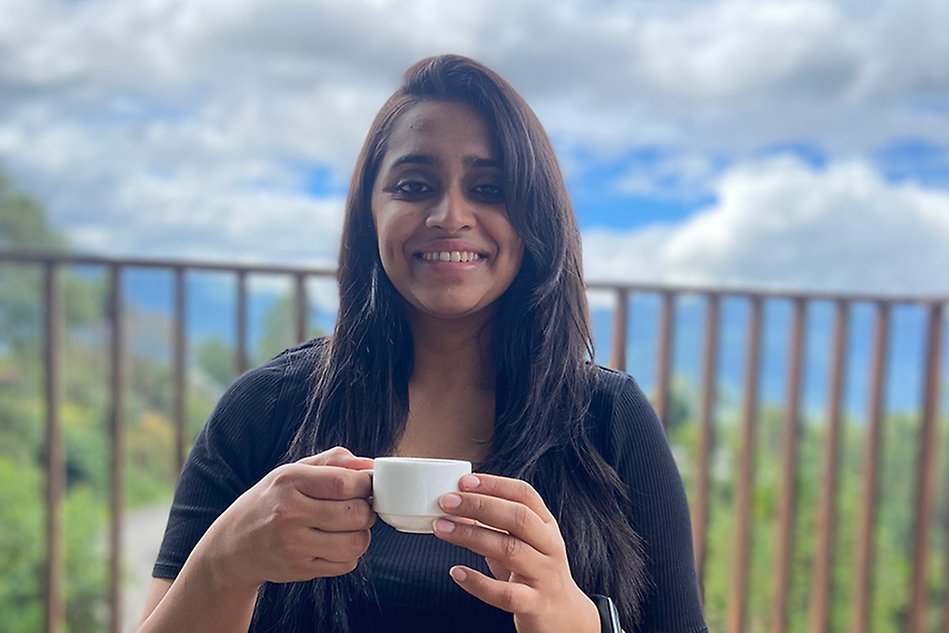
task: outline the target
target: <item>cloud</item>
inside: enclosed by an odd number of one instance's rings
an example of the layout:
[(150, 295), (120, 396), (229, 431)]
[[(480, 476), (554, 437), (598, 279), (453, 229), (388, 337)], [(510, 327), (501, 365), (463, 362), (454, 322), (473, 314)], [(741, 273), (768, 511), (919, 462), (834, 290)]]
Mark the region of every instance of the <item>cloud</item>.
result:
[[(408, 64), (425, 55), (453, 51), (480, 58), (506, 76), (532, 103), (564, 152), (564, 164), (578, 165), (578, 156), (625, 156), (643, 146), (664, 148), (666, 158), (621, 180), (621, 190), (669, 199), (700, 199), (718, 180), (722, 165), (743, 159), (762, 146), (789, 141), (813, 142), (834, 157), (860, 155), (898, 139), (923, 138), (935, 146), (949, 145), (949, 65), (949, 42), (939, 27), (949, 22), (949, 5), (941, 0), (756, 2), (737, 0), (654, 3), (503, 1), (460, 2), (372, 0), (315, 3), (308, 0), (166, 0), (120, 1), (0, 0), (0, 160), (19, 182), (46, 202), (56, 224), (67, 229), (80, 249), (116, 253), (205, 255), (273, 260), (324, 258), (335, 252), (342, 192), (369, 121)], [(325, 191), (306, 193), (313, 170), (328, 173)], [(331, 227), (307, 234), (308, 226)]]
[(205, 260), (306, 264), (334, 266), (340, 242), (344, 200), (335, 197), (315, 198), (301, 193), (268, 188), (257, 190), (249, 187), (224, 193), (213, 188), (203, 191), (200, 183), (144, 177), (127, 179), (115, 192), (116, 199), (106, 207), (109, 211), (84, 221), (73, 220), (69, 230), (74, 246), (81, 252), (105, 252), (129, 256), (181, 257)]
[(688, 203), (696, 201), (711, 194), (715, 179), (723, 167), (713, 156), (707, 154), (680, 152), (668, 152), (661, 155), (652, 157), (648, 160), (636, 160), (616, 183), (616, 190), (621, 193), (663, 201), (680, 201)]
[(678, 225), (655, 225), (624, 234), (593, 230), (584, 236), (585, 270), (588, 279), (716, 285), (748, 285), (759, 287), (901, 294), (949, 294), (949, 281), (943, 271), (949, 270), (949, 193), (912, 184), (890, 184), (865, 162), (856, 159), (835, 162), (820, 170), (785, 155), (736, 165), (719, 178), (716, 189), (718, 202)]
[(828, 134), (840, 144), (873, 143), (892, 135), (915, 135), (927, 130), (949, 140), (946, 116), (925, 106), (934, 100), (945, 105), (949, 67), (933, 61), (949, 58), (949, 43), (937, 27), (949, 21), (949, 5), (937, 0), (849, 4), (807, 0), (791, 3), (749, 1), (651, 3), (525, 2), (442, 3), (429, 1), (356, 0), (340, 3), (294, 0), (219, 2), (89, 0), (79, 3), (2, 0), (11, 19), (0, 35), (0, 87), (7, 99), (6, 114), (42, 101), (50, 106), (49, 120), (106, 117), (124, 104), (151, 118), (162, 107), (173, 114), (167, 125), (227, 126), (233, 145), (274, 150), (341, 167), (348, 165), (373, 113), (408, 64), (427, 54), (456, 50), (483, 59), (511, 80), (542, 113), (553, 133), (606, 149), (655, 140), (718, 144), (769, 142), (776, 137)]

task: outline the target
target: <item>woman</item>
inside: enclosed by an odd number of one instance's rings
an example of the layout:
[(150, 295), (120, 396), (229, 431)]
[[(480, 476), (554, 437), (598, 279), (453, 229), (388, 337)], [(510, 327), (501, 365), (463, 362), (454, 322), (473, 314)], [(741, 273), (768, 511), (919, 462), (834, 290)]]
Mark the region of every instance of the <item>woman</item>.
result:
[[(591, 365), (592, 342), (581, 270), (580, 239), (551, 143), (528, 105), (502, 78), (470, 59), (445, 55), (415, 63), (375, 119), (358, 159), (347, 203), (339, 269), (340, 307), (334, 335), (290, 351), (241, 377), (225, 394), (198, 439), (181, 476), (140, 631), (393, 631), (493, 631), (594, 633), (606, 629), (610, 601), (626, 631), (704, 632), (694, 573), (688, 513), (681, 482), (655, 415), (630, 377)], [(404, 535), (377, 521), (369, 503), (371, 457), (394, 454), (471, 460), (477, 473), (461, 480), (459, 493), (441, 499), (446, 518), (436, 522), (434, 536)]]

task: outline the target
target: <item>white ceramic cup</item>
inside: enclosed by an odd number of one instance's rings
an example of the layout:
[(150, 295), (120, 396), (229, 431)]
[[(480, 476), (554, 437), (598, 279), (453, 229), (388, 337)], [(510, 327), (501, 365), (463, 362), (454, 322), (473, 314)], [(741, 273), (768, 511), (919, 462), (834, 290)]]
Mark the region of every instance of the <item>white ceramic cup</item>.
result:
[(373, 508), (382, 520), (399, 531), (411, 533), (432, 533), (434, 520), (445, 514), (439, 507), (438, 500), (444, 494), (457, 491), (460, 477), (471, 472), (471, 462), (459, 460), (403, 457), (383, 457), (374, 459), (373, 476)]

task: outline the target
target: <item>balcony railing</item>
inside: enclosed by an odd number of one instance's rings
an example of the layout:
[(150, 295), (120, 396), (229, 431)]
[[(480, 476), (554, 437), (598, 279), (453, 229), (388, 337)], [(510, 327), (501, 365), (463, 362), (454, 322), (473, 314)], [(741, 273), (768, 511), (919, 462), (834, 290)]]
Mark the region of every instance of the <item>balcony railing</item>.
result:
[[(787, 342), (786, 384), (780, 450), (780, 490), (777, 507), (773, 601), (770, 629), (776, 633), (787, 631), (798, 478), (802, 385), (808, 307), (814, 302), (831, 303), (834, 313), (830, 351), (816, 545), (811, 570), (808, 630), (817, 633), (828, 631), (836, 537), (844, 387), (851, 307), (859, 303), (873, 306), (872, 359), (867, 369), (870, 387), (864, 422), (866, 431), (862, 457), (861, 494), (855, 536), (851, 630), (855, 633), (870, 631), (876, 515), (880, 490), (879, 475), (892, 309), (910, 305), (925, 314), (924, 346), (919, 358), (924, 378), (920, 397), (919, 452), (915, 465), (915, 497), (910, 499), (913, 515), (907, 631), (923, 633), (935, 608), (940, 610), (941, 630), (949, 630), (949, 581), (943, 583), (942, 596), (934, 606), (927, 590), (927, 561), (931, 554), (937, 495), (937, 446), (942, 359), (944, 311), (949, 297), (891, 296), (767, 290), (589, 282), (589, 290), (614, 294), (610, 365), (625, 371), (632, 297), (645, 294), (659, 297), (653, 403), (663, 421), (669, 409), (677, 304), (684, 296), (702, 301), (705, 308), (701, 351), (701, 384), (697, 405), (698, 441), (689, 491), (697, 570), (704, 581), (710, 506), (709, 497), (715, 429), (722, 302), (727, 299), (747, 302), (750, 315), (745, 337), (742, 396), (739, 414), (737, 466), (733, 500), (734, 525), (727, 630), (732, 633), (747, 631), (749, 556), (761, 369), (763, 307), (773, 301), (791, 302), (792, 310)], [(248, 368), (248, 276), (264, 274), (286, 276), (293, 282), (295, 340), (305, 340), (308, 320), (307, 281), (312, 278), (335, 279), (332, 269), (148, 259), (127, 259), (25, 252), (0, 252), (0, 265), (26, 265), (41, 268), (45, 279), (44, 314), (46, 416), (46, 496), (45, 631), (52, 633), (63, 630), (64, 598), (60, 589), (62, 564), (60, 502), (64, 492), (65, 472), (61, 421), (63, 304), (60, 277), (64, 267), (97, 266), (107, 270), (111, 290), (109, 326), (110, 368), (111, 510), (109, 536), (110, 568), (109, 630), (118, 633), (122, 625), (122, 584), (124, 457), (124, 410), (126, 341), (122, 279), (129, 269), (159, 269), (173, 274), (172, 342), (175, 445), (173, 459), (179, 470), (187, 450), (185, 398), (188, 384), (187, 275), (204, 271), (222, 272), (236, 277), (236, 371)], [(943, 562), (943, 576), (949, 579), (949, 555)]]

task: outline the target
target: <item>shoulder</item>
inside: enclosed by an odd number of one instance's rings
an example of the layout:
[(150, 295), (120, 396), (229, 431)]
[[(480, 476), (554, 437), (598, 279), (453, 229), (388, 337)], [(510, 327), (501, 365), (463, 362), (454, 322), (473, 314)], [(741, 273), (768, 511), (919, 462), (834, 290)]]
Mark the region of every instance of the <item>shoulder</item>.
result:
[(254, 481), (278, 461), (304, 418), (314, 371), (318, 364), (325, 346), (325, 339), (318, 339), (284, 351), (263, 364), (247, 371), (234, 381), (223, 394), (196, 441), (195, 448), (219, 456), (238, 470), (248, 469), (239, 477), (246, 481)]
[(664, 445), (666, 441), (664, 430), (652, 406), (635, 379), (625, 373), (599, 366), (592, 366), (594, 384), (590, 407), (590, 431), (597, 446), (608, 462), (614, 465), (623, 458), (625, 453), (632, 449), (653, 446), (658, 442)]
[(644, 409), (652, 410), (647, 398), (633, 377), (623, 372), (593, 364), (590, 368), (594, 376), (593, 405), (627, 408), (631, 408), (637, 411)]

